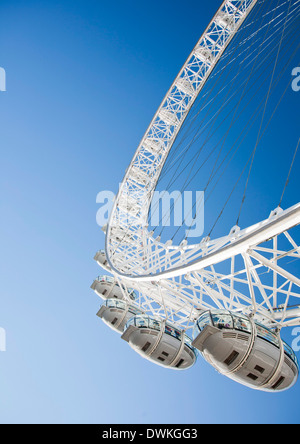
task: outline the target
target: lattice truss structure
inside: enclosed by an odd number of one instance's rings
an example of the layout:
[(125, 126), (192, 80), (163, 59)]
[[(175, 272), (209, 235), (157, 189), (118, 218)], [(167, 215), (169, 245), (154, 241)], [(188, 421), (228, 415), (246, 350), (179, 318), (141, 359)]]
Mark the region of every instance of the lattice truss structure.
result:
[(179, 246), (173, 246), (171, 242), (161, 243), (147, 228), (149, 210), (155, 188), (167, 157), (180, 129), (192, 106), (210, 75), (229, 44), (255, 5), (258, 0), (225, 0), (205, 31), (169, 90), (146, 132), (125, 175), (113, 208), (106, 234), (106, 254), (109, 270), (122, 287), (135, 287), (140, 297), (134, 302), (147, 313), (168, 319), (186, 329), (190, 328), (203, 309), (215, 307), (252, 313), (268, 324), (280, 327), (300, 324), (299, 280), (292, 271), (287, 271), (287, 265), (300, 258), (299, 246), (292, 238), (288, 231), (300, 223), (300, 204), (286, 211), (279, 209), (272, 212), (269, 219), (245, 230), (234, 227), (228, 235), (218, 240), (203, 239), (199, 245), (189, 246), (184, 242)]
[[(155, 274), (125, 277), (108, 267), (107, 271), (112, 272), (120, 286), (124, 288), (132, 287), (136, 289), (139, 296), (135, 303), (146, 313), (165, 318), (187, 330), (192, 327), (202, 311), (213, 307), (252, 314), (264, 324), (281, 329), (282, 327), (300, 325), (300, 281), (295, 272), (299, 265), (300, 247), (294, 240), (289, 231), (298, 230), (295, 226), (300, 223), (300, 203), (287, 211), (277, 208), (268, 219), (244, 230), (234, 227), (228, 236), (214, 240), (204, 239), (200, 245), (189, 247), (183, 245), (178, 247), (169, 246), (167, 254), (163, 244), (156, 242), (157, 258), (163, 253), (163, 258), (156, 261), (154, 266), (165, 264), (164, 270)], [(142, 272), (146, 269), (142, 267), (138, 270)], [(157, 271), (154, 267), (152, 271)]]

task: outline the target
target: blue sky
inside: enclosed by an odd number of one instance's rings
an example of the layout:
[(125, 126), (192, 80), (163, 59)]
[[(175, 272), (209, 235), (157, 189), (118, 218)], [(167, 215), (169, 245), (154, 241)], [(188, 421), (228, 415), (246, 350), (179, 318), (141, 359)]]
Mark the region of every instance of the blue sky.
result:
[[(0, 423), (154, 423), (299, 422), (300, 383), (289, 391), (275, 396), (251, 391), (220, 376), (202, 360), (188, 372), (171, 372), (155, 366), (138, 356), (96, 317), (100, 302), (89, 287), (94, 279), (101, 271), (93, 260), (94, 253), (104, 246), (104, 236), (96, 222), (96, 194), (103, 190), (116, 191), (135, 149), (165, 93), (220, 3), (220, 0), (182, 2), (153, 0), (151, 4), (134, 1), (12, 1), (2, 0), (0, 8), (0, 66), (5, 68), (7, 76), (7, 92), (0, 94), (1, 140), (1, 269), (0, 326), (7, 332), (7, 351), (0, 354)], [(300, 96), (290, 92), (289, 106), (296, 111)], [(291, 205), (297, 201), (297, 180), (288, 201)], [(274, 200), (269, 189), (270, 198), (259, 202), (273, 210)], [(282, 150), (283, 138), (275, 150)]]

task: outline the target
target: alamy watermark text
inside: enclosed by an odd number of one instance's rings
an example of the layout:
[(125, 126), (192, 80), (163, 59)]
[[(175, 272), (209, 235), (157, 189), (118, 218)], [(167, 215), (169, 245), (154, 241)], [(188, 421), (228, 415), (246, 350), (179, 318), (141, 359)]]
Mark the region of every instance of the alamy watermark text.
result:
[(292, 75), (294, 78), (292, 82), (292, 87), (293, 91), (298, 92), (300, 91), (300, 67), (295, 67), (292, 72)]
[(6, 90), (6, 73), (4, 68), (0, 67), (0, 90), (1, 92), (5, 92)]
[[(187, 238), (196, 238), (202, 236), (204, 231), (204, 191), (185, 191), (182, 193), (179, 191), (155, 191), (153, 197), (149, 212), (148, 220), (150, 225), (155, 228), (160, 227), (182, 227), (186, 228), (185, 233)], [(101, 205), (97, 213), (96, 220), (98, 225), (103, 228), (108, 222), (110, 213), (116, 196), (112, 191), (102, 191), (97, 195), (96, 202)], [(132, 211), (132, 203), (128, 200), (125, 204), (129, 213)]]

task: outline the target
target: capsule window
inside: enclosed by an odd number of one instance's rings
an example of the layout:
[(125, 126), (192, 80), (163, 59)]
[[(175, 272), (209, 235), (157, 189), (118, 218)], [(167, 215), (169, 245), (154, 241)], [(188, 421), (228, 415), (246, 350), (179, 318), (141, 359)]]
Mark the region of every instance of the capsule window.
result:
[(118, 319), (119, 318), (115, 317), (112, 322), (112, 325), (115, 325), (118, 320)]
[(234, 328), (237, 330), (244, 331), (250, 333), (251, 333), (251, 324), (250, 322), (245, 316), (239, 315), (234, 314), (233, 316), (234, 324)]
[(251, 373), (250, 372), (247, 376), (248, 378), (254, 380), (252, 381), (256, 381), (258, 378), (259, 377)]
[(108, 292), (106, 291), (108, 290), (104, 289), (102, 294), (104, 295)]
[(168, 357), (169, 355), (169, 353), (163, 351), (162, 354), (163, 356)]
[(227, 366), (229, 366), (236, 360), (239, 355), (239, 353), (238, 352), (234, 350), (227, 358), (224, 362)]
[(158, 360), (162, 362), (166, 361), (165, 360), (164, 358), (160, 357), (158, 357)]
[(176, 368), (178, 368), (184, 363), (184, 359), (179, 359), (181, 360), (177, 363)]
[(145, 342), (147, 343), (143, 346), (142, 351), (145, 352), (148, 350), (151, 344), (150, 342)]
[(258, 365), (256, 365), (254, 369), (260, 373), (263, 374), (265, 370), (265, 369), (261, 367)]
[(256, 322), (257, 336), (279, 347), (279, 343), (277, 338), (275, 334), (265, 327), (257, 323)]
[(278, 380), (272, 387), (272, 389), (276, 390), (283, 382), (285, 379), (285, 377), (281, 376)]
[(212, 317), (213, 323), (216, 328), (223, 329), (232, 329), (233, 327), (232, 319), (231, 314), (225, 312), (221, 312), (219, 313), (212, 313)]
[(199, 318), (198, 323), (198, 327), (201, 332), (207, 325), (211, 325), (211, 321), (210, 312), (206, 312)]

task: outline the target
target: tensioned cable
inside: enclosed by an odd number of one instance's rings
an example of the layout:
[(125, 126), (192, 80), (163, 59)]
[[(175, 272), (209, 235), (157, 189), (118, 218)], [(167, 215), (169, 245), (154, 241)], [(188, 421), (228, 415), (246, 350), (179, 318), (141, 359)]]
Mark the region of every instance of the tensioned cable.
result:
[[(250, 75), (248, 76), (247, 83), (249, 82), (250, 78), (256, 63), (257, 63), (258, 57), (260, 53), (259, 51), (257, 55), (256, 54), (255, 62), (252, 68)], [(266, 39), (266, 35), (263, 41), (260, 45), (260, 49), (262, 46), (263, 44), (264, 46)], [(246, 60), (248, 56), (248, 54), (246, 55), (244, 60)], [(235, 76), (238, 77), (238, 75)]]
[[(187, 148), (187, 149), (184, 150), (183, 155), (172, 176), (167, 186), (167, 190), (171, 185), (172, 187), (173, 182), (172, 182), (178, 171), (183, 161), (185, 156), (195, 141), (196, 140), (192, 140), (189, 144)], [(173, 157), (180, 146), (183, 143), (184, 139), (182, 139), (175, 150), (173, 149), (169, 155), (168, 158), (170, 163), (170, 161), (172, 157), (172, 154), (170, 157), (170, 155), (173, 151)], [(201, 126), (205, 120), (208, 115), (213, 104), (212, 100), (211, 105), (211, 106), (207, 111), (201, 122), (198, 123), (198, 127), (202, 127)], [(217, 80), (213, 88), (209, 91), (209, 95), (212, 95), (213, 92), (220, 82), (220, 78), (217, 78)], [(231, 71), (229, 71), (223, 79), (222, 84), (226, 86), (226, 81), (229, 76)], [(154, 211), (154, 213), (156, 212), (159, 207), (159, 203), (158, 205), (157, 203), (155, 208), (151, 207), (152, 216)], [(158, 181), (157, 186), (165, 174), (163, 171)], [(205, 145), (205, 143), (202, 148), (197, 154), (197, 159)], [(218, 115), (214, 115), (212, 119), (216, 119)], [(219, 91), (224, 89), (222, 88), (218, 88)], [(194, 137), (194, 138), (197, 137), (197, 131)], [(235, 51), (239, 50), (236, 46)], [(191, 121), (189, 128), (191, 127), (192, 123)], [(189, 130), (188, 131), (187, 129), (186, 134), (188, 134)], [(257, 14), (259, 14), (259, 11), (257, 11)], [(230, 92), (230, 90), (227, 94), (227, 96)], [(182, 174), (180, 173), (178, 177)], [(233, 85), (230, 87), (233, 88)], [(166, 171), (166, 167), (165, 165), (165, 169)], [(219, 114), (221, 111), (220, 109)], [(195, 103), (194, 106), (195, 108)], [(159, 223), (160, 224), (161, 220)]]
[(290, 177), (295, 161), (299, 146), (300, 142), (300, 138), (299, 138), (294, 154), (293, 159), (291, 163), (289, 172), (285, 184), (281, 197), (278, 207), (279, 206), (280, 208), (285, 194), (286, 189), (289, 183)]
[[(290, 81), (289, 81), (287, 86), (275, 109), (271, 117), (270, 118), (268, 123), (265, 128), (263, 133), (261, 134), (261, 138), (262, 138), (270, 124), (273, 118), (278, 107), (281, 102), (287, 91), (290, 86)], [(219, 219), (221, 215), (220, 213), (220, 215), (213, 228), (217, 225), (216, 224)], [(207, 198), (206, 201), (208, 200), (211, 194), (210, 192), (210, 194)], [(218, 180), (214, 187), (215, 189), (215, 187), (219, 181), (220, 180)], [(226, 208), (224, 207), (222, 212), (222, 214), (224, 210)], [(213, 230), (213, 229), (210, 232), (210, 236)], [(226, 168), (226, 170), (228, 166), (227, 164)], [(298, 49), (300, 46), (299, 44)], [(246, 163), (249, 164), (249, 162)], [(226, 205), (228, 203), (227, 201)]]
[[(267, 101), (269, 97), (272, 85), (275, 71), (273, 68), (273, 73), (271, 82), (269, 88), (269, 89), (266, 100)], [(283, 39), (283, 35), (282, 36), (279, 47), (277, 55), (276, 61), (278, 60), (278, 56), (280, 51), (281, 45)], [(258, 139), (260, 139), (260, 135), (262, 127), (262, 123), (260, 129), (258, 136)], [(257, 143), (253, 151), (253, 155), (254, 157), (256, 149), (257, 147)], [(221, 214), (222, 214), (224, 210), (223, 208)], [(283, 32), (284, 35), (285, 26)], [(228, 202), (227, 200), (226, 204)], [(253, 157), (252, 159), (253, 162)], [(247, 163), (248, 165), (248, 162)]]
[[(290, 81), (289, 81), (285, 90), (278, 103), (274, 109), (272, 114), (261, 136), (259, 141), (260, 141), (265, 133), (271, 122), (278, 108), (290, 85)], [(206, 197), (205, 202), (207, 202), (207, 201), (211, 195), (217, 184), (225, 172), (236, 153), (240, 147), (247, 134), (246, 134), (242, 140), (238, 148), (228, 163), (225, 169), (214, 186), (211, 192), (207, 198)], [(277, 81), (277, 85), (278, 84), (289, 64), (289, 63), (293, 58), (300, 46), (300, 44), (299, 44), (289, 61), (286, 65), (284, 69), (283, 69), (279, 78)], [(195, 206), (202, 204), (197, 202), (193, 205), (193, 207), (189, 213), (186, 217), (186, 219), (193, 210), (194, 210)], [(192, 224), (189, 228), (185, 237), (185, 239), (187, 239), (190, 229), (191, 231)], [(256, 119), (252, 122), (250, 129), (249, 127), (248, 131), (249, 132), (254, 123)], [(231, 152), (229, 152), (223, 160), (222, 164), (226, 158), (229, 154)], [(179, 230), (178, 228), (177, 231), (173, 237), (175, 237), (175, 236)], [(256, 114), (257, 110), (256, 108), (256, 110), (252, 116)], [(232, 150), (236, 142), (235, 142), (233, 146), (230, 151)], [(262, 105), (263, 101), (262, 101), (260, 106), (259, 107)], [(225, 208), (224, 206), (222, 214)], [(238, 140), (240, 136), (236, 139)], [(217, 168), (219, 169), (221, 165)], [(246, 163), (249, 164), (249, 161)], [(243, 129), (242, 134), (244, 131)], [(275, 84), (274, 87), (276, 86)]]
[[(230, 73), (230, 71), (229, 71), (226, 76), (225, 78), (221, 79), (219, 75), (219, 77), (217, 77), (216, 82), (213, 86), (208, 92), (204, 94), (202, 98), (204, 98), (208, 95), (211, 96), (214, 90), (218, 87), (218, 93), (224, 89), (220, 88), (219, 89), (218, 85), (222, 79), (222, 84), (226, 84), (226, 80)], [(175, 154), (178, 149), (183, 142), (183, 138), (179, 144), (178, 144), (176, 148), (174, 147), (171, 151), (168, 157), (169, 161), (170, 163), (170, 161)], [(190, 127), (195, 119), (197, 118), (198, 114), (198, 112), (191, 120)], [(203, 117), (202, 122), (200, 122), (200, 124), (204, 122), (209, 112), (209, 110), (208, 109), (206, 116)], [(161, 176), (160, 177), (159, 182), (161, 179), (166, 173), (163, 171)], [(236, 52), (240, 49), (236, 46), (233, 51)], [(259, 15), (260, 10), (256, 8), (256, 14)], [(196, 102), (193, 106), (194, 111), (196, 107)], [(242, 29), (238, 31), (240, 32), (244, 31), (243, 27)], [(231, 62), (231, 61), (226, 65), (228, 66)], [(189, 130), (187, 129), (186, 134)], [(260, 6), (261, 8), (262, 4), (262, 2)]]
[[(276, 10), (281, 8), (289, 2), (291, 0), (286, 0), (286, 1), (282, 3), (275, 8), (270, 10), (266, 13), (262, 15), (262, 17), (266, 17), (266, 16), (271, 14)], [(247, 40), (249, 40), (254, 37), (257, 33), (263, 29), (264, 28), (262, 28), (258, 30), (253, 34), (247, 37)], [(224, 54), (224, 58), (228, 57), (231, 55), (231, 51), (229, 50), (225, 56)], [(297, 0), (294, 4), (293, 6), (297, 5), (300, 1), (300, 0)], [(251, 25), (251, 23), (249, 24), (244, 26), (244, 28), (246, 28)], [(282, 11), (276, 18), (276, 19), (281, 15), (284, 13)], [(263, 25), (265, 26), (269, 25), (267, 24)], [(241, 42), (242, 45), (245, 42)], [(265, 0), (263, 0), (264, 3)]]
[[(169, 181), (169, 184), (174, 183), (171, 181)], [(176, 169), (176, 172), (174, 174), (178, 171)], [(153, 212), (153, 207), (152, 210)], [(191, 162), (191, 161), (190, 160), (190, 162)], [(173, 174), (173, 176), (174, 176), (174, 175)], [(178, 179), (178, 176), (177, 177)]]
[[(255, 155), (257, 150), (264, 120), (267, 107), (269, 100), (271, 88), (272, 86), (275, 73), (278, 62), (280, 52), (286, 28), (286, 21), (285, 23), (278, 48), (278, 50), (270, 82), (270, 84), (264, 108), (260, 126), (256, 144), (254, 148), (253, 156), (252, 158), (250, 167), (247, 179), (243, 196), (242, 201), (239, 212), (236, 225), (239, 225), (239, 221), (241, 213), (245, 200), (248, 186), (253, 166)], [(289, 13), (291, 5), (291, 0), (290, 0), (288, 12)]]
[(221, 217), (232, 195), (241, 179), (250, 161), (252, 156), (253, 156), (253, 152), (252, 152), (250, 157), (249, 158), (240, 175), (234, 186), (225, 203), (215, 222), (212, 227), (208, 235), (208, 237), (211, 237), (211, 235), (217, 223)]
[[(171, 184), (172, 186), (172, 181), (173, 179), (176, 175), (184, 159), (188, 152), (195, 142), (196, 141), (196, 137), (198, 138), (199, 136), (197, 132), (197, 128), (200, 128), (205, 121), (206, 117), (208, 116), (212, 106), (213, 106), (213, 101), (211, 101), (211, 106), (207, 111), (201, 122), (199, 122), (195, 131), (195, 133), (191, 142), (189, 142), (188, 146), (184, 149), (180, 156), (179, 161), (179, 163), (176, 168), (167, 186), (167, 190)], [(158, 185), (166, 174), (171, 170), (166, 167), (165, 168), (165, 172), (162, 172), (157, 184)], [(183, 138), (174, 151), (173, 157), (178, 149), (183, 143), (184, 142), (184, 138)], [(230, 74), (230, 72), (228, 72), (226, 77), (223, 80), (223, 84), (226, 84), (227, 79)], [(199, 151), (198, 150), (197, 156), (197, 158), (200, 154), (205, 145), (205, 143)], [(218, 116), (218, 114), (216, 114), (211, 118), (215, 120)], [(187, 129), (186, 133), (186, 137), (188, 136), (189, 132)], [(214, 88), (216, 88), (216, 84), (212, 90), (211, 91), (211, 95), (213, 92)], [(172, 157), (173, 156), (169, 157), (169, 162), (171, 161)], [(230, 90), (227, 94), (227, 96), (230, 92)], [(191, 121), (190, 128), (192, 124), (192, 122)], [(220, 114), (221, 110), (219, 110)]]
[[(261, 138), (262, 138), (271, 122), (277, 110), (285, 95), (287, 91), (290, 86), (290, 81), (288, 81), (288, 83), (281, 97), (273, 111), (268, 123), (265, 128), (263, 134), (262, 132)], [(218, 180), (214, 187), (215, 189), (215, 187), (224, 173), (228, 166), (228, 163), (227, 165), (221, 176)], [(287, 66), (286, 67), (282, 72), (282, 75), (279, 77), (281, 78), (286, 70)], [(300, 43), (297, 48), (294, 52), (295, 54), (300, 47)], [(213, 190), (212, 190), (210, 194), (207, 199), (208, 200)], [(262, 100), (261, 104), (263, 102)], [(235, 153), (234, 154), (235, 156)]]
[[(169, 168), (169, 170), (165, 167), (165, 169), (162, 173), (160, 177), (160, 180), (165, 176), (170, 169), (172, 166), (172, 164)], [(193, 118), (192, 120), (195, 120), (199, 114), (207, 105), (204, 105), (200, 110)], [(204, 94), (202, 98), (205, 98), (206, 95), (211, 93), (215, 89), (215, 85), (208, 93)], [(223, 90), (219, 89), (216, 96), (215, 95), (213, 100), (215, 100), (216, 98), (222, 91)], [(172, 150), (174, 154), (178, 149), (178, 147), (182, 144), (182, 140), (175, 149), (176, 150)], [(269, 39), (278, 32), (278, 29), (274, 31), (274, 33), (270, 36), (269, 36), (267, 40)], [(268, 45), (269, 45), (273, 42), (269, 42), (267, 46), (266, 44), (263, 50), (267, 50)], [(226, 67), (230, 65), (228, 63), (226, 66), (222, 68), (219, 72), (226, 68)], [(297, 9), (297, 7), (294, 11), (290, 12), (290, 14), (294, 13)], [(237, 78), (235, 77), (230, 81), (232, 82)], [(235, 49), (239, 49), (239, 45), (235, 48)], [(203, 118), (203, 122), (205, 120), (206, 116)], [(275, 25), (278, 26), (280, 22)], [(173, 157), (171, 156), (168, 158), (170, 159)], [(190, 126), (191, 126), (193, 122), (191, 122)], [(181, 152), (181, 155), (185, 153)], [(247, 60), (245, 58), (243, 61)], [(232, 63), (232, 60), (229, 62)], [(188, 133), (188, 130), (185, 132)], [(292, 18), (291, 16), (290, 21)], [(173, 162), (176, 162), (176, 158), (175, 161)], [(283, 20), (284, 19), (280, 20), (283, 21)], [(244, 67), (247, 68), (247, 67), (248, 66)], [(230, 73), (231, 72), (227, 73), (230, 74)]]
[[(247, 134), (243, 137), (243, 138), (238, 147), (229, 161), (226, 166), (223, 172), (215, 184), (209, 195), (205, 200), (205, 202), (207, 202), (212, 193), (216, 186), (219, 182), (221, 178), (224, 174), (232, 160), (241, 146)], [(287, 86), (277, 105), (274, 110), (272, 115), (269, 120), (262, 134), (261, 133), (261, 138), (263, 137), (273, 118), (280, 104), (288, 89), (290, 85), (290, 81), (289, 81)], [(229, 199), (227, 199), (227, 200), (213, 227), (210, 232), (209, 235), (210, 236), (213, 230), (224, 211), (226, 206), (229, 201)], [(236, 184), (230, 194), (230, 198), (231, 197), (234, 191), (242, 176), (244, 174), (242, 174), (236, 183)], [(186, 240), (192, 227), (192, 224), (187, 231), (185, 238)], [(256, 119), (255, 118), (253, 122), (252, 123), (250, 128), (248, 128), (248, 132), (250, 131), (254, 123), (255, 123)], [(199, 203), (197, 201), (190, 212), (194, 210), (195, 206), (195, 205)], [(253, 153), (253, 151), (246, 165), (247, 166)], [(257, 109), (253, 114), (252, 117), (256, 114)], [(297, 50), (300, 46), (300, 44), (299, 43)], [(243, 173), (244, 173), (245, 169), (244, 167)], [(262, 100), (261, 104), (261, 106), (263, 102)], [(284, 73), (282, 73), (281, 78), (283, 74)]]
[[(285, 95), (287, 91), (290, 86), (290, 79), (281, 97), (273, 111), (273, 112), (261, 136), (260, 140), (264, 135), (272, 120), (277, 110)], [(223, 172), (215, 184), (209, 195), (206, 199), (205, 202), (207, 202), (213, 191), (228, 167), (233, 158), (243, 142), (244, 138), (245, 139), (245, 135), (239, 146), (228, 163), (227, 164)], [(299, 44), (290, 58), (285, 67), (282, 71), (280, 77), (277, 82), (278, 85), (278, 83), (284, 74), (290, 62), (294, 57), (300, 47), (300, 44)], [(290, 171), (291, 171), (296, 156), (296, 152), (292, 163)], [(252, 127), (254, 123), (254, 121), (251, 126)], [(298, 147), (295, 151), (297, 152)], [(255, 114), (257, 110), (253, 113)], [(252, 128), (249, 128), (249, 132), (250, 130)], [(229, 153), (228, 153), (226, 157), (227, 157)], [(275, 84), (274, 87), (276, 86)]]

